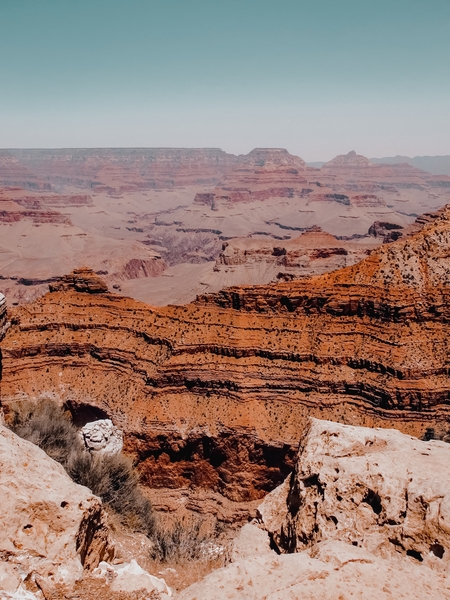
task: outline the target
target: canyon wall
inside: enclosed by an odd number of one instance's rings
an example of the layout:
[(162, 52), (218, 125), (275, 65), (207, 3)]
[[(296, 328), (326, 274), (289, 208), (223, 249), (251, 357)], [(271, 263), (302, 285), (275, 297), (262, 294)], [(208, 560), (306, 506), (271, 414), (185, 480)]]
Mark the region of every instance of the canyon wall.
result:
[(197, 184), (216, 183), (236, 160), (235, 156), (214, 148), (95, 148), (91, 149), (36, 149), (10, 150), (9, 154), (15, 161), (50, 185), (70, 185), (100, 191), (132, 191)]
[(51, 394), (67, 402), (80, 421), (86, 416), (109, 417), (125, 432), (125, 448), (137, 458), (145, 480), (152, 486), (180, 487), (193, 484), (212, 488), (236, 500), (259, 498), (279, 483), (292, 466), (293, 455), (307, 415), (311, 415), (357, 425), (392, 427), (421, 437), (429, 427), (444, 435), (450, 416), (449, 344), (450, 246), (450, 207), (416, 234), (378, 249), (360, 263), (323, 276), (273, 285), (235, 288), (202, 297), (188, 305), (156, 308), (107, 292), (98, 277), (88, 271), (79, 272), (52, 286), (52, 292), (30, 305), (10, 310), (11, 326), (2, 343), (3, 369), (2, 400), (6, 413), (14, 400)]
[[(308, 167), (302, 159), (281, 148), (257, 148), (245, 155), (235, 156), (218, 149), (134, 148), (101, 149), (9, 150), (0, 152), (0, 290), (8, 295), (10, 304), (30, 302), (44, 292), (43, 284), (84, 264), (102, 274), (110, 288), (152, 304), (185, 303), (206, 292), (215, 292), (226, 285), (260, 284), (275, 281), (279, 272), (290, 277), (315, 275), (351, 264), (369, 249), (402, 236), (406, 228), (422, 213), (436, 210), (450, 201), (450, 176), (431, 174), (408, 165), (373, 165), (368, 159), (353, 152), (337, 157), (319, 169)], [(327, 248), (319, 241), (318, 252), (295, 248), (295, 237), (319, 228), (339, 239)], [(222, 265), (220, 256), (224, 242), (248, 253), (239, 265)], [(281, 268), (267, 257), (267, 248), (284, 248), (289, 241), (292, 245), (285, 257), (278, 258)], [(224, 261), (229, 259), (229, 251), (224, 253)], [(357, 245), (349, 249), (346, 242)]]

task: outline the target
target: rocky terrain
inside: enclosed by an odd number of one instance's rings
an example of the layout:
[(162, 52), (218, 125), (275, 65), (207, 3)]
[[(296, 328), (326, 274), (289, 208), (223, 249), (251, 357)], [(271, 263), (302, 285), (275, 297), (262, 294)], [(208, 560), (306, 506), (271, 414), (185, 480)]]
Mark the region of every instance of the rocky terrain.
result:
[[(6, 415), (13, 400), (51, 395), (68, 404), (78, 423), (109, 418), (124, 432), (124, 449), (134, 457), (149, 488), (184, 489), (203, 488), (236, 502), (257, 500), (281, 483), (293, 466), (298, 440), (308, 415), (359, 425), (390, 427), (421, 437), (431, 428), (437, 435), (446, 435), (449, 420), (448, 323), (450, 208), (445, 209), (415, 234), (382, 246), (360, 263), (320, 276), (264, 286), (237, 287), (201, 297), (192, 304), (157, 308), (108, 292), (101, 277), (84, 268), (51, 285), (51, 292), (29, 305), (9, 310), (10, 326), (2, 343), (2, 401)], [(217, 504), (210, 510), (227, 519)]]
[[(212, 268), (213, 277), (193, 303), (155, 307), (113, 292), (133, 281), (157, 281), (163, 275), (150, 271), (156, 263), (167, 273), (178, 266), (173, 255), (152, 243), (142, 245), (150, 254), (140, 259), (124, 253), (130, 242), (117, 237), (117, 256), (107, 255), (109, 269), (80, 267), (63, 276), (50, 275), (38, 284), (50, 292), (23, 306), (11, 306), (18, 296), (0, 296), (1, 409), (8, 423), (13, 407), (23, 400), (51, 398), (68, 408), (86, 446), (93, 452), (123, 450), (133, 458), (157, 513), (172, 515), (190, 511), (216, 520), (232, 530), (256, 518), (241, 530), (230, 556), (231, 564), (181, 592), (180, 599), (223, 598), (357, 597), (398, 598), (450, 598), (447, 565), (449, 548), (445, 483), (449, 445), (417, 438), (449, 437), (448, 299), (450, 286), (450, 205), (404, 222), (381, 218), (373, 222), (367, 237), (332, 235), (314, 226), (281, 241), (272, 235), (226, 239), (218, 232), (203, 231), (211, 250), (206, 261), (183, 264)], [(125, 566), (114, 560), (113, 541), (101, 503), (87, 489), (70, 483), (62, 469), (37, 449), (0, 426), (2, 495), (5, 507), (0, 537), (0, 588), (5, 598), (65, 598), (61, 585), (71, 586), (78, 597), (138, 598), (137, 581), (156, 599), (170, 592), (127, 554)], [(309, 169), (283, 152), (257, 153), (233, 166), (212, 188), (213, 201), (195, 196), (192, 206), (213, 213), (254, 203), (236, 192), (233, 181), (250, 182), (256, 170), (266, 168), (255, 190), (264, 193), (255, 203), (269, 202), (279, 177), (302, 177)], [(11, 187), (5, 195), (4, 227), (18, 226), (74, 228), (75, 215), (96, 205), (92, 196), (30, 187), (26, 196)], [(369, 186), (372, 168), (363, 157), (351, 154), (333, 160), (320, 171), (331, 182), (341, 178)], [(176, 252), (189, 254), (189, 227), (178, 227), (186, 238)], [(10, 279), (23, 287), (37, 288), (36, 281)], [(333, 200), (352, 210), (355, 198)], [(186, 281), (189, 294), (195, 290), (195, 281)], [(266, 285), (233, 285), (242, 280)], [(61, 221), (45, 221), (54, 212)], [(177, 225), (156, 225), (169, 231)]]
[[(410, 225), (418, 215), (438, 209), (450, 200), (450, 177), (443, 175), (433, 175), (406, 164), (374, 165), (354, 152), (337, 158), (318, 169), (308, 167), (303, 160), (282, 149), (256, 149), (246, 155), (235, 156), (216, 149), (77, 149), (73, 150), (20, 150), (0, 151), (0, 288), (12, 302), (26, 303), (43, 294), (48, 282), (84, 264), (102, 274), (110, 288), (155, 305), (190, 302), (200, 293), (216, 291), (225, 285), (268, 283), (285, 269), (277, 269), (265, 259), (268, 248), (282, 247), (306, 231), (319, 227), (325, 232), (343, 239), (338, 243), (331, 241), (331, 251), (347, 241), (363, 245), (350, 250), (346, 261), (334, 254), (315, 260), (307, 257), (298, 268), (286, 268), (289, 275), (311, 275), (353, 263), (352, 255), (362, 257), (366, 248), (395, 239), (395, 232)], [(249, 239), (251, 246), (247, 267), (225, 271), (221, 266), (223, 244), (245, 246)], [(374, 223), (396, 228), (389, 236), (381, 235)]]
[(393, 430), (386, 430), (351, 427), (314, 419), (302, 439), (295, 471), (281, 486), (268, 495), (259, 508), (259, 520), (245, 526), (235, 542), (230, 565), (212, 573), (203, 580), (185, 590), (177, 597), (186, 600), (229, 599), (280, 600), (297, 598), (338, 600), (349, 597), (363, 599), (450, 598), (448, 518), (448, 472), (449, 446), (442, 442), (422, 442)]
[(100, 500), (87, 488), (72, 482), (62, 467), (35, 445), (20, 438), (0, 423), (0, 487), (2, 503), (0, 522), (0, 595), (3, 600), (50, 600), (71, 597), (87, 600), (92, 597), (122, 600), (141, 597), (129, 593), (145, 589), (146, 596), (155, 599), (172, 596), (164, 581), (150, 575), (133, 560), (125, 564), (108, 522), (108, 517)]
[(340, 600), (344, 598), (397, 600), (403, 598), (448, 600), (450, 596), (448, 569), (450, 546), (449, 532), (448, 489), (450, 445), (434, 440), (424, 442), (391, 429), (374, 429), (344, 425), (310, 418), (302, 434), (292, 473), (259, 504), (256, 518), (242, 527), (230, 547), (228, 564), (187, 587), (180, 580), (177, 591), (172, 591), (163, 580), (144, 570), (134, 558), (125, 563), (121, 543), (116, 539), (100, 501), (88, 489), (72, 483), (61, 467), (38, 448), (0, 425), (1, 487), (3, 501), (0, 534), (0, 595), (6, 600), (62, 600), (68, 598), (110, 600), (161, 600), (173, 597), (180, 600), (241, 599), (256, 600), (321, 599)]

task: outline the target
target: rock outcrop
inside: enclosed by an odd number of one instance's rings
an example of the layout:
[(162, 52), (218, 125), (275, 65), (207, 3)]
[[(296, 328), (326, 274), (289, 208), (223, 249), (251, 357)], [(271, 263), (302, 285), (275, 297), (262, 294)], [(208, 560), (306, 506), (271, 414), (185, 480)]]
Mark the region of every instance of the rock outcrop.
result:
[(99, 276), (95, 274), (93, 270), (83, 266), (82, 268), (76, 269), (70, 274), (55, 283), (51, 283), (49, 287), (51, 292), (61, 291), (65, 290), (74, 289), (79, 292), (86, 292), (95, 294), (108, 292), (108, 288), (105, 282)]
[(369, 599), (450, 599), (450, 579), (448, 573), (450, 546), (448, 469), (450, 446), (442, 442), (421, 442), (397, 431), (353, 427), (313, 419), (301, 440), (296, 469), (284, 484), (268, 495), (259, 509), (259, 521), (244, 526), (235, 542), (230, 565), (214, 572), (181, 593), (180, 600), (208, 600), (213, 593), (218, 600), (243, 598), (280, 600), (298, 598), (308, 600), (354, 598)]
[(312, 419), (301, 441), (296, 469), (288, 481), (265, 499), (259, 510), (266, 529), (280, 552), (299, 552), (318, 543), (331, 540), (345, 542), (384, 557), (402, 555), (411, 557), (433, 568), (439, 568), (450, 563), (450, 497), (448, 488), (450, 447), (447, 443), (433, 440), (425, 442), (406, 436), (395, 430), (372, 429), (356, 427)]
[(2, 507), (0, 518), (0, 560), (7, 565), (1, 568), (12, 569), (22, 578), (39, 576), (53, 585), (57, 583), (71, 584), (82, 577), (83, 569), (92, 570), (103, 560), (107, 560), (113, 556), (113, 547), (110, 540), (107, 520), (100, 501), (88, 489), (73, 483), (60, 465), (51, 459), (35, 445), (19, 438), (0, 424), (0, 492)]
[(306, 164), (301, 158), (291, 155), (285, 149), (267, 148), (256, 148), (246, 155), (239, 157), (237, 162), (221, 182), (219, 186), (209, 193), (199, 193), (193, 202), (209, 205), (211, 209), (217, 210), (219, 203), (232, 204), (246, 202), (264, 201), (273, 198), (291, 198), (300, 193), (307, 183), (305, 176)]
[(123, 445), (123, 435), (122, 431), (115, 427), (110, 419), (99, 419), (99, 420), (87, 423), (79, 430), (79, 434), (85, 446), (89, 451), (107, 454), (118, 454), (122, 451)]
[[(6, 299), (4, 295), (0, 293), (0, 342), (6, 332), (7, 326), (7, 306)], [(1, 369), (0, 371), (0, 377), (1, 375)]]
[[(210, 286), (214, 285), (214, 273), (222, 284), (217, 291), (225, 286), (274, 282), (278, 279), (287, 281), (297, 278), (321, 274), (354, 264), (366, 257), (379, 244), (368, 238), (357, 240), (340, 240), (318, 228), (312, 228), (299, 236), (289, 240), (280, 240), (253, 238), (239, 238), (225, 242), (213, 270)], [(209, 277), (203, 276), (203, 282), (209, 282)]]

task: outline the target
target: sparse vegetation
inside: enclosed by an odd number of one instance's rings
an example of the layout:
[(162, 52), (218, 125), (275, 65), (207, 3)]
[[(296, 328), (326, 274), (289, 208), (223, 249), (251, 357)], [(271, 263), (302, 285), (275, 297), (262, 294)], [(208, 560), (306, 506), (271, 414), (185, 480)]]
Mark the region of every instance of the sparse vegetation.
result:
[(434, 427), (427, 427), (421, 439), (424, 441), (429, 441), (434, 440), (443, 441), (450, 444), (450, 429), (446, 429), (445, 431), (441, 431), (437, 432)]
[(139, 486), (139, 477), (130, 460), (123, 455), (111, 455), (93, 454), (86, 450), (71, 420), (70, 411), (65, 411), (52, 400), (44, 399), (36, 403), (25, 401), (18, 403), (12, 413), (9, 425), (16, 434), (40, 447), (52, 458), (61, 464), (74, 481), (91, 489), (94, 494), (99, 496), (107, 507), (118, 515), (120, 522), (134, 531), (138, 531), (150, 536), (155, 532), (155, 519), (150, 501), (143, 494)]
[(208, 525), (202, 518), (189, 518), (177, 519), (171, 526), (156, 528), (153, 539), (154, 545), (151, 552), (151, 558), (163, 562), (177, 564), (194, 561), (213, 561), (223, 556), (225, 551), (223, 547), (216, 542), (221, 530), (217, 520), (214, 526)]
[(130, 459), (121, 454), (115, 455), (90, 453), (85, 447), (72, 420), (71, 413), (50, 399), (43, 399), (38, 402), (21, 401), (17, 403), (9, 416), (9, 426), (16, 434), (40, 447), (52, 458), (61, 464), (74, 481), (91, 489), (93, 493), (101, 498), (107, 510), (113, 513), (122, 526), (132, 531), (143, 533), (152, 540), (153, 546), (149, 558), (157, 563), (180, 565), (186, 565), (193, 562), (221, 566), (225, 559), (225, 549), (216, 541), (221, 532), (220, 526), (217, 521), (213, 524), (203, 519), (186, 517), (165, 525), (155, 519), (151, 503), (145, 496), (139, 486), (139, 476)]

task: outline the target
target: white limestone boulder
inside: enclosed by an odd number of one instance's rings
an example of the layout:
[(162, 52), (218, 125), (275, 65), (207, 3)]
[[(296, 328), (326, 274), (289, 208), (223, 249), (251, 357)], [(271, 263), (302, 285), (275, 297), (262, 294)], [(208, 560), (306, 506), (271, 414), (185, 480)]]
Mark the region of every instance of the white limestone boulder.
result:
[(108, 454), (118, 454), (122, 451), (123, 445), (123, 434), (121, 430), (114, 426), (110, 419), (101, 419), (96, 421), (90, 422), (85, 425), (80, 429), (79, 434), (87, 449), (94, 452), (98, 452)]
[(133, 558), (130, 562), (119, 564), (110, 564), (104, 561), (100, 563), (98, 567), (94, 572), (95, 576), (104, 578), (109, 584), (109, 588), (111, 592), (122, 593), (130, 593), (144, 590), (149, 593), (156, 592), (163, 593), (170, 597), (172, 596), (172, 592), (163, 579), (153, 576), (139, 566), (140, 565)]

